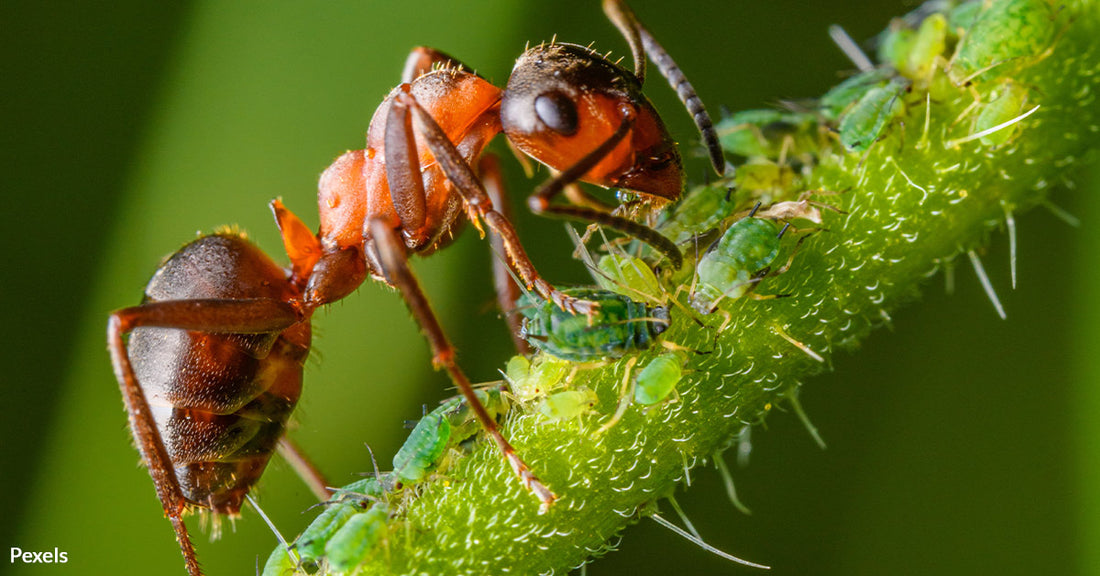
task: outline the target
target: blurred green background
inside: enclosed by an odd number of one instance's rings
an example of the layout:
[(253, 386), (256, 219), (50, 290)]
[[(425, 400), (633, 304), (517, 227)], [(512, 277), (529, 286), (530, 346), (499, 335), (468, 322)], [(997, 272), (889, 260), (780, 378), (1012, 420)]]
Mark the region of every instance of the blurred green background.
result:
[[(162, 258), (199, 233), (237, 223), (279, 261), (284, 255), (265, 203), (277, 195), (314, 227), (316, 176), (343, 150), (361, 147), (369, 116), (398, 78), (407, 50), (421, 43), (449, 51), (501, 85), (525, 42), (558, 39), (628, 53), (594, 0), (521, 3), (507, 0), (391, 2), (226, 2), (59, 4), (8, 1), (0, 4), (3, 218), (4, 272), (0, 292), (7, 309), (0, 432), (0, 544), (36, 551), (63, 549), (70, 562), (59, 566), (0, 564), (0, 574), (184, 574), (182, 559), (130, 437), (102, 335), (109, 310), (138, 303), (143, 285)], [(1054, 198), (1086, 223), (1073, 229), (1042, 210), (1020, 216), (1020, 282), (1010, 292), (1006, 238), (995, 236), (984, 261), (1009, 313), (999, 321), (967, 266), (958, 267), (956, 294), (947, 296), (940, 278), (929, 280), (923, 301), (895, 314), (893, 331), (879, 330), (859, 352), (835, 358), (835, 373), (809, 380), (802, 400), (830, 447), (821, 452), (791, 414), (777, 414), (754, 433), (751, 466), (733, 469), (751, 517), (733, 510), (714, 471), (700, 468), (681, 502), (710, 543), (786, 574), (1100, 574), (1100, 423), (1100, 362), (1100, 273), (1095, 266), (1100, 187), (1092, 184)], [(357, 294), (317, 315), (315, 345), (294, 435), (336, 484), (370, 469), (364, 442), (369, 442), (385, 466), (405, 435), (401, 422), (448, 394), (446, 376), (431, 371), (426, 346), (396, 293), (367, 284)], [(684, 69), (712, 110), (757, 107), (780, 98), (820, 95), (849, 65), (827, 37), (826, 25), (839, 22), (860, 40), (913, 6), (890, 0), (867, 2), (637, 2), (634, 8)], [(454, 247), (415, 265), (473, 380), (494, 380), (511, 344), (493, 311), (488, 248), (468, 231)], [(626, 531), (619, 550), (589, 567), (589, 574), (745, 573), (648, 522)], [(276, 543), (253, 512), (212, 544), (191, 523), (201, 560), (210, 574), (252, 574)], [(257, 490), (262, 502), (286, 535), (293, 536), (313, 517), (311, 496), (285, 464), (275, 459)], [(570, 245), (559, 223), (520, 213), (517, 224), (539, 268), (555, 282), (584, 281), (584, 270), (565, 256)], [(697, 137), (674, 95), (655, 74), (647, 90), (682, 143)], [(506, 162), (516, 199), (532, 189), (513, 162)], [(694, 158), (688, 174), (703, 175), (706, 165)]]

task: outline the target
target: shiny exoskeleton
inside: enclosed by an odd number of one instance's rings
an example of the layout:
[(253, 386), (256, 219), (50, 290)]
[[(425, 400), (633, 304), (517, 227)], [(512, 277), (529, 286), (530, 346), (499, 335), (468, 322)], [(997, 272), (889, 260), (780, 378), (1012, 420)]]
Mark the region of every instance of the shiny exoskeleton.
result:
[[(482, 152), (492, 138), (503, 132), (515, 147), (558, 172), (530, 196), (528, 204), (537, 213), (590, 220), (640, 238), (662, 251), (677, 268), (682, 260), (678, 247), (660, 234), (621, 215), (570, 185), (577, 181), (636, 191), (643, 202), (677, 200), (684, 185), (680, 154), (652, 105), (641, 92), (647, 54), (678, 92), (702, 133), (717, 171), (725, 166), (706, 110), (680, 70), (621, 0), (604, 0), (604, 10), (630, 43), (635, 65), (632, 73), (584, 47), (558, 43), (540, 45), (522, 54), (505, 89), (497, 88), (442, 52), (418, 47), (407, 61), (402, 81), (377, 108), (367, 131), (366, 148), (340, 155), (321, 177), (319, 185), (320, 230), (315, 234), (277, 200), (272, 205), (292, 267), (285, 272), (238, 235), (220, 234), (199, 239), (178, 252), (157, 272), (145, 304), (114, 313), (109, 324), (109, 346), (136, 440), (152, 476), (165, 511), (173, 523), (191, 576), (201, 574), (181, 516), (195, 506), (233, 515), (262, 470), (300, 392), (302, 361), (308, 353), (312, 312), (353, 292), (369, 277), (399, 288), (432, 348), (434, 365), (444, 368), (523, 485), (540, 500), (543, 512), (558, 498), (534, 474), (504, 438), (455, 359), (455, 353), (408, 264), (410, 254), (427, 255), (447, 245), (462, 222), (489, 226), (497, 252), (508, 260), (495, 268), (501, 303), (510, 309), (519, 291), (508, 275), (510, 268), (526, 286), (565, 314), (593, 315), (594, 303), (558, 290), (536, 272), (510, 223), (496, 160)], [(571, 204), (553, 203), (564, 191)]]

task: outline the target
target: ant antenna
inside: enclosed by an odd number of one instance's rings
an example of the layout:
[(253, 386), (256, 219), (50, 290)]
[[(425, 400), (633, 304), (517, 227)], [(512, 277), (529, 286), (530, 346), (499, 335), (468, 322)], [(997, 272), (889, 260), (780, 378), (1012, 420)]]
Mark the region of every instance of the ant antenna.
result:
[(700, 538), (696, 537), (667, 520), (658, 514), (653, 514), (649, 517), (662, 526), (705, 550), (730, 561), (747, 566), (766, 570), (770, 570), (769, 566), (758, 564), (736, 557), (725, 552), (708, 544)]
[(829, 26), (828, 31), (830, 36), (834, 42), (856, 67), (861, 72), (867, 72), (875, 69), (874, 65), (870, 59), (844, 29), (838, 25), (834, 24)]
[(982, 265), (979, 257), (974, 250), (969, 250), (967, 253), (977, 276), (987, 295), (1001, 319), (1006, 319), (1006, 314), (1004, 309), (998, 298), (994, 289)]

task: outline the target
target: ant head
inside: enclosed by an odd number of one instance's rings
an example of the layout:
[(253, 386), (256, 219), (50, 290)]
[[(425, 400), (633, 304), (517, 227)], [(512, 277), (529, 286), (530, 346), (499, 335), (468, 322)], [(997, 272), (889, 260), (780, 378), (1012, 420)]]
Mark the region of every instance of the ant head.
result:
[(518, 59), (502, 98), (501, 116), (504, 133), (522, 151), (555, 170), (565, 171), (610, 138), (625, 120), (633, 118), (633, 127), (622, 141), (582, 177), (583, 181), (606, 187), (622, 188), (670, 200), (678, 198), (683, 188), (683, 169), (678, 149), (652, 105), (642, 93), (638, 79), (630, 73), (587, 48), (571, 44), (554, 43), (529, 49)]

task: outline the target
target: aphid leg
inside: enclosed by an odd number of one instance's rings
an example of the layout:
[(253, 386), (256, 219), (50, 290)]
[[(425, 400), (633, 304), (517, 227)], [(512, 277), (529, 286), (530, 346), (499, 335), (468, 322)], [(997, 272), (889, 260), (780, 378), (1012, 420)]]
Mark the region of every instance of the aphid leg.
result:
[(626, 362), (622, 384), (620, 390), (620, 400), (615, 413), (610, 420), (595, 431), (594, 435), (600, 435), (611, 429), (613, 426), (619, 422), (632, 402), (634, 393), (633, 388), (634, 382), (631, 376), (631, 371), (637, 360), (637, 357), (632, 357)]
[(752, 515), (751, 510), (741, 502), (738, 496), (732, 476), (720, 452), (716, 452), (713, 456), (713, 460), (716, 468), (722, 478), (728, 496), (733, 506), (739, 511), (746, 515)]
[(1001, 319), (1006, 319), (1006, 314), (1004, 309), (998, 298), (994, 289), (982, 265), (979, 257), (974, 250), (968, 250), (967, 254), (971, 262), (975, 272), (982, 286)]
[(810, 348), (805, 344), (795, 339), (786, 333), (784, 329), (774, 324), (771, 328), (773, 332), (779, 336), (804, 352), (809, 357), (819, 362), (824, 363), (825, 359)]
[(534, 474), (500, 432), (495, 421), (478, 398), (472, 385), (455, 360), (455, 351), (442, 329), (415, 277), (408, 267), (405, 245), (392, 228), (383, 219), (371, 218), (367, 224), (378, 252), (377, 257), (388, 282), (399, 289), (428, 340), (433, 353), (433, 364), (445, 369), (487, 433), (495, 442), (502, 455), (509, 464), (524, 487), (531, 491), (541, 502), (540, 513), (544, 513), (557, 498)]
[(1010, 270), (1011, 274), (1012, 288), (1015, 289), (1017, 282), (1017, 236), (1016, 225), (1011, 207), (1002, 199), (1001, 204), (1005, 214), (1005, 221), (1009, 239), (1010, 257)]
[[(462, 196), (474, 224), (481, 218), (499, 235), (512, 266), (529, 288), (566, 311), (587, 314), (593, 310), (594, 303), (567, 296), (540, 276), (527, 255), (511, 222), (495, 209), (481, 182), (437, 123), (418, 103), (409, 91), (407, 83), (394, 101), (386, 127), (387, 176), (394, 205), (402, 219), (402, 228), (410, 231), (410, 222), (423, 221), (421, 216), (406, 222), (401, 207), (423, 205), (423, 183), (420, 177), (419, 161), (411, 128), (410, 109), (414, 111), (419, 122), (420, 132), (448, 178)], [(419, 201), (398, 200), (399, 196), (420, 194)], [(413, 210), (410, 216), (418, 216)]]
[(320, 501), (327, 501), (333, 494), (328, 487), (328, 483), (319, 470), (295, 442), (294, 442), (285, 435), (279, 441), (277, 448), (279, 453), (291, 466), (297, 474)]
[(172, 524), (190, 576), (201, 576), (201, 571), (183, 517), (188, 505), (177, 480), (168, 452), (156, 427), (150, 406), (134, 372), (124, 341), (125, 336), (138, 327), (158, 327), (215, 332), (271, 332), (283, 330), (301, 320), (299, 311), (288, 303), (268, 299), (244, 300), (198, 300), (153, 302), (115, 312), (108, 321), (108, 344), (116, 378), (120, 386), (135, 441), (152, 478), (159, 499)]
[(461, 68), (467, 70), (472, 69), (448, 54), (430, 47), (419, 46), (412, 49), (406, 60), (401, 77), (401, 82), (408, 83), (413, 81), (422, 75), (442, 67), (451, 68)]
[(649, 244), (664, 254), (669, 260), (674, 269), (679, 269), (683, 261), (679, 248), (671, 241), (653, 229), (625, 218), (581, 206), (571, 205), (555, 205), (550, 202), (564, 190), (566, 186), (578, 180), (608, 154), (631, 132), (635, 117), (634, 112), (628, 108), (622, 108), (623, 121), (615, 132), (602, 143), (571, 166), (553, 177), (538, 187), (528, 199), (529, 208), (537, 215), (554, 215), (598, 223), (637, 238)]
[(653, 514), (649, 517), (662, 526), (709, 552), (736, 563), (755, 568), (766, 569), (770, 569), (769, 566), (754, 563), (731, 555), (708, 544), (700, 538), (696, 537), (657, 514)]
[(817, 445), (822, 449), (826, 449), (826, 445), (818, 430), (810, 420), (801, 403), (799, 398), (800, 390), (800, 386), (796, 386), (787, 391), (786, 396), (793, 410)]
[[(516, 302), (521, 294), (520, 287), (513, 278), (507, 260), (507, 251), (503, 238), (492, 228), (489, 235), (494, 256), (492, 263), (495, 289), (499, 306), (506, 322), (514, 345), (518, 354), (529, 355), (533, 349), (521, 335), (522, 316), (516, 313)], [(500, 212), (505, 219), (511, 220), (510, 208), (496, 155), (484, 154), (479, 161), (479, 171), (483, 185), (495, 209)]]

